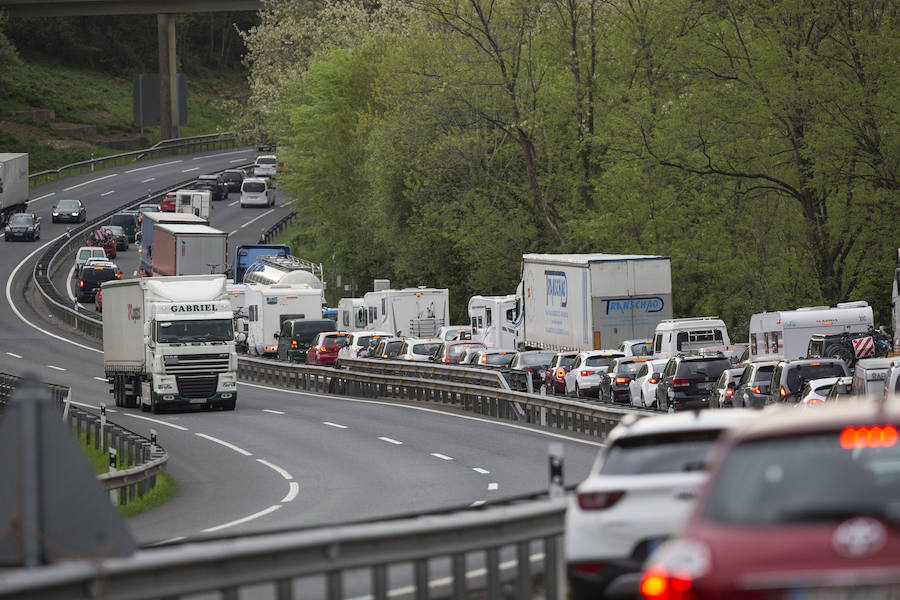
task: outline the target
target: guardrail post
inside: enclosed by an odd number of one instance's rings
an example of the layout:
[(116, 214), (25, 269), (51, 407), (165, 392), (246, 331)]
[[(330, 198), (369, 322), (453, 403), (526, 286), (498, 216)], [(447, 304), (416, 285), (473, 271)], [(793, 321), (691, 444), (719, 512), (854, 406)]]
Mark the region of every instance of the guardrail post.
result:
[(343, 590), (342, 573), (339, 571), (331, 571), (326, 574), (326, 598), (329, 600), (343, 600)]
[(558, 497), (564, 494), (563, 482), (564, 480), (563, 474), (564, 464), (564, 449), (562, 443), (554, 442), (549, 445), (549, 492), (551, 497)]
[[(108, 453), (109, 468), (108, 471), (110, 473), (117, 473), (117, 452), (115, 448), (110, 447)], [(110, 490), (109, 492), (110, 500), (113, 506), (117, 506), (118, 490)]]
[(418, 600), (428, 600), (429, 593), (428, 578), (428, 564), (427, 559), (415, 560), (414, 567), (415, 597)]
[(467, 596), (466, 589), (467, 589), (466, 574), (466, 562), (464, 553), (459, 553), (452, 556), (452, 600), (466, 600)]
[(530, 561), (529, 542), (521, 542), (516, 545), (517, 563), (516, 592), (516, 598), (531, 598), (533, 594), (532, 591), (532, 580), (530, 572)]
[(387, 565), (375, 565), (372, 569), (372, 594), (375, 600), (387, 600), (388, 596)]
[(565, 569), (564, 563), (562, 559), (563, 555), (563, 540), (562, 536), (550, 536), (543, 539), (544, 553), (544, 579), (546, 600), (564, 600), (567, 596)]
[(499, 567), (499, 548), (488, 548), (485, 552), (485, 558), (487, 574), (485, 595), (488, 600), (502, 600)]

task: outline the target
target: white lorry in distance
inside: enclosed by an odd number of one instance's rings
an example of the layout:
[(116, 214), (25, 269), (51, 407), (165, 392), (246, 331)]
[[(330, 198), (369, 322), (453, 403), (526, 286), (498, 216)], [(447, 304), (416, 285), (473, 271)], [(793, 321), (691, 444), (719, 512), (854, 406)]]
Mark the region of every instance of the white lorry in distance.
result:
[(654, 342), (653, 351), (654, 355), (669, 357), (679, 354), (699, 353), (701, 349), (715, 346), (726, 347), (732, 345), (724, 321), (714, 316), (665, 319), (657, 325), (652, 337)]
[(212, 193), (208, 190), (180, 189), (175, 192), (176, 196), (175, 203), (175, 212), (196, 215), (208, 220), (210, 218), (212, 210)]
[(12, 214), (25, 211), (29, 195), (29, 180), (28, 176), (29, 164), (29, 155), (25, 153), (0, 153), (0, 226), (4, 226)]
[(103, 284), (103, 345), (105, 374), (111, 384), (116, 405), (160, 412), (170, 407), (189, 406), (208, 406), (234, 410), (237, 397), (237, 361), (232, 309), (228, 298), (225, 275), (196, 275), (176, 277), (160, 277), (110, 281)]
[(247, 344), (249, 354), (274, 356), (277, 351), (278, 335), (285, 320), (300, 319), (322, 319), (321, 290), (302, 284), (267, 284), (246, 284), (245, 298), (247, 327)]
[(798, 308), (794, 310), (757, 313), (751, 316), (749, 330), (749, 360), (772, 359), (792, 360), (806, 357), (812, 334), (833, 334), (867, 332), (873, 327), (873, 309), (864, 301), (853, 302), (839, 303), (835, 307), (819, 306)]
[(625, 339), (650, 338), (659, 322), (672, 317), (671, 269), (670, 258), (661, 256), (600, 254), (523, 254), (521, 292), (524, 314), (520, 337), (525, 346), (558, 351), (581, 351), (616, 347)]
[(363, 310), (367, 330), (390, 331), (395, 335), (403, 337), (432, 338), (436, 336), (441, 327), (449, 323), (449, 293), (447, 289), (419, 287), (395, 290), (391, 289), (368, 292), (363, 297)]
[(472, 339), (484, 343), (487, 348), (500, 348), (513, 349), (517, 348), (518, 338), (521, 325), (521, 305), (520, 300), (516, 294), (501, 296), (483, 296), (477, 295), (470, 298), (468, 304), (468, 312), (472, 333)]
[(363, 308), (364, 301), (363, 298), (341, 298), (338, 303), (338, 314), (337, 325), (340, 330), (349, 332), (362, 331), (367, 330), (366, 325), (365, 312)]
[(153, 276), (171, 276), (225, 273), (227, 266), (227, 233), (208, 226), (200, 224), (169, 223), (155, 225), (153, 252), (151, 267)]

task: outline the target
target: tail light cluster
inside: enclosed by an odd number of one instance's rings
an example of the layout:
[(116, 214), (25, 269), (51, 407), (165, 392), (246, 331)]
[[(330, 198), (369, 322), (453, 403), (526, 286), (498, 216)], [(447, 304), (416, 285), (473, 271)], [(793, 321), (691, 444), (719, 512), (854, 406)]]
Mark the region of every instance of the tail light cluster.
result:
[(725, 389), (724, 394), (725, 398), (730, 398), (732, 397), (734, 393), (734, 389), (729, 387)]
[(560, 380), (564, 379), (566, 372), (567, 371), (563, 368), (558, 368), (556, 371), (555, 376)]
[(296, 340), (292, 340), (291, 343), (291, 348), (295, 350), (298, 348), (298, 345)]
[(693, 600), (696, 596), (698, 579), (709, 573), (711, 566), (710, 552), (704, 544), (688, 539), (681, 539), (665, 543), (651, 560), (653, 564), (646, 569), (641, 580), (640, 587), (641, 597), (645, 600)]
[(629, 383), (631, 381), (630, 377), (616, 377), (615, 382), (616, 384), (621, 385)]
[(605, 491), (601, 492), (581, 492), (577, 494), (577, 500), (580, 507), (584, 510), (603, 510), (613, 506), (625, 495), (625, 491)]
[(588, 376), (593, 374), (596, 372), (593, 370), (582, 370), (579, 372), (580, 376)]
[(671, 385), (675, 388), (685, 388), (690, 386), (690, 382), (688, 379), (680, 378), (674, 378)]
[(658, 378), (654, 378), (652, 377), (648, 379), (649, 383), (654, 385), (658, 384), (660, 380)]

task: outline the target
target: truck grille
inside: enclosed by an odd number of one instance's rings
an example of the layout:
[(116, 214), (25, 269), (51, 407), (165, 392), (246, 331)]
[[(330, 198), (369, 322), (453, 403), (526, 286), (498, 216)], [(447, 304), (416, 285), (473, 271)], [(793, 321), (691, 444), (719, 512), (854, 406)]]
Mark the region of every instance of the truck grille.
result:
[(164, 356), (164, 363), (165, 373), (169, 375), (177, 375), (189, 373), (203, 374), (227, 372), (229, 369), (229, 353), (211, 353), (209, 354), (171, 355)]
[(218, 377), (215, 375), (205, 375), (195, 376), (183, 375), (181, 376), (176, 376), (176, 380), (179, 393), (181, 396), (192, 399), (205, 399), (214, 395), (216, 391)]

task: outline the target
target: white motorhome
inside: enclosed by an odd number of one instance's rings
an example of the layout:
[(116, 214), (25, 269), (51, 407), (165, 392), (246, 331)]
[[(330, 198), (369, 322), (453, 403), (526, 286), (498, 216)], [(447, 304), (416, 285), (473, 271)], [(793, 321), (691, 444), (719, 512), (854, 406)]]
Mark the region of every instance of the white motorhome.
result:
[(770, 359), (792, 360), (806, 357), (810, 339), (813, 334), (831, 334), (865, 332), (873, 327), (873, 310), (865, 301), (839, 303), (835, 307), (819, 306), (799, 308), (795, 310), (758, 313), (751, 316), (749, 331), (749, 360)]
[(175, 212), (179, 213), (192, 214), (206, 219), (210, 219), (212, 208), (212, 195), (210, 191), (206, 190), (180, 189), (176, 191), (175, 208)]
[(247, 337), (248, 353), (256, 355), (275, 355), (277, 351), (277, 336), (284, 321), (292, 319), (322, 319), (321, 290), (304, 285), (280, 284), (265, 285), (257, 284), (246, 284), (245, 296), (247, 327)]
[(363, 311), (367, 330), (391, 331), (398, 336), (409, 336), (419, 338), (431, 338), (436, 336), (440, 328), (449, 323), (449, 293), (447, 289), (419, 287), (396, 290), (388, 289), (365, 293), (363, 300)]
[(516, 294), (501, 296), (482, 296), (478, 295), (471, 297), (468, 303), (468, 314), (472, 331), (472, 339), (483, 342), (487, 348), (504, 348), (513, 349), (517, 347), (519, 332), (521, 325), (521, 302)]
[(337, 325), (340, 330), (349, 332), (362, 331), (366, 330), (366, 324), (365, 313), (363, 310), (363, 298), (341, 298), (338, 303), (338, 314)]
[(710, 346), (730, 346), (730, 340), (725, 323), (717, 317), (713, 316), (662, 320), (656, 327), (654, 338), (654, 354), (669, 357), (679, 354), (697, 353), (702, 348)]

